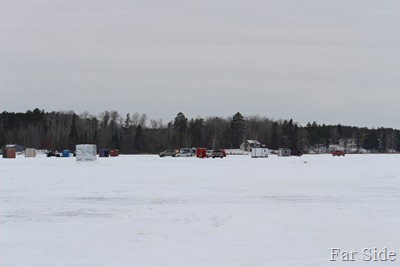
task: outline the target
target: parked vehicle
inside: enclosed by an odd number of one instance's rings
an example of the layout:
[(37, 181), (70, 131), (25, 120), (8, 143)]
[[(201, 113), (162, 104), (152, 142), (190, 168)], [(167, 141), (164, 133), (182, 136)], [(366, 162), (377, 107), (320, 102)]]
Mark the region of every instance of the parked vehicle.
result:
[(291, 150), (290, 155), (293, 156), (302, 156), (303, 155), (302, 151), (298, 150)]
[(195, 155), (195, 150), (193, 154), (193, 149), (187, 148), (183, 148), (181, 149), (180, 149), (178, 154), (176, 154), (176, 157), (193, 157), (191, 156)]
[(207, 159), (208, 157), (212, 157), (212, 154), (213, 150), (206, 150), (206, 155)]
[(340, 151), (339, 150), (332, 152), (332, 155), (335, 156), (345, 156), (345, 152), (344, 151)]
[(225, 151), (218, 149), (214, 150), (212, 152), (212, 158), (214, 158), (218, 157), (223, 158), (225, 154), (226, 157), (226, 153), (223, 152)]
[(222, 149), (221, 151), (223, 155), (223, 157), (227, 157), (225, 156), (227, 155), (225, 149)]
[(160, 158), (161, 157), (170, 156), (175, 157), (177, 154), (178, 153), (174, 150), (165, 150), (159, 153)]
[(60, 157), (60, 155), (57, 151), (51, 150), (52, 151), (48, 151), (46, 155), (48, 156), (46, 157)]

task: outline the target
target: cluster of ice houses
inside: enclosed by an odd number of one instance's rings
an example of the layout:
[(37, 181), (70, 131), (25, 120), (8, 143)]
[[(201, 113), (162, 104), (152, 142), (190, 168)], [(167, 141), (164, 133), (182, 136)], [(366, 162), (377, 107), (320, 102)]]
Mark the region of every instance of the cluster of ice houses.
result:
[[(269, 149), (264, 146), (256, 140), (245, 140), (240, 147), (240, 150), (248, 153), (254, 158), (267, 158), (270, 153)], [(78, 144), (76, 148), (74, 156), (76, 156), (76, 161), (92, 161), (96, 159), (97, 155), (97, 146), (93, 144)], [(2, 153), (4, 158), (15, 158), (17, 154), (23, 154), (27, 157), (36, 157), (37, 151), (33, 148), (24, 148), (18, 145), (6, 145), (3, 149)], [(99, 149), (98, 153), (99, 157), (114, 157), (119, 155), (119, 151), (116, 149)], [(280, 148), (277, 152), (277, 156), (291, 156), (291, 150), (287, 148)], [(70, 150), (65, 150), (58, 156), (65, 157), (70, 157)], [(228, 153), (231, 154), (236, 154), (234, 153)]]
[[(94, 161), (97, 157), (97, 146), (93, 144), (80, 144), (76, 145), (76, 149), (74, 155), (76, 157), (76, 161)], [(28, 148), (24, 149), (24, 148), (18, 145), (6, 145), (2, 150), (3, 158), (16, 158), (16, 154), (23, 154), (27, 157), (36, 157), (37, 151), (35, 148)], [(116, 149), (110, 150), (106, 149), (99, 149), (99, 157), (119, 156), (119, 151)], [(57, 156), (62, 157), (70, 157), (70, 150), (63, 150), (60, 156), (58, 153)]]

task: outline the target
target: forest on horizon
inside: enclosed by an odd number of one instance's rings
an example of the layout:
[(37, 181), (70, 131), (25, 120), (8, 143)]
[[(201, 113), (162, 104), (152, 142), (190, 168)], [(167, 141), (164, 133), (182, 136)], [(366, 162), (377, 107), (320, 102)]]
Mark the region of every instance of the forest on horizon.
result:
[(0, 147), (10, 144), (17, 144), (22, 146), (40, 149), (61, 151), (67, 148), (74, 152), (76, 144), (96, 144), (98, 148), (108, 148), (119, 149), (122, 154), (158, 153), (167, 149), (178, 149), (184, 147), (205, 147), (209, 149), (220, 148), (239, 148), (241, 143), (245, 140), (257, 140), (270, 149), (276, 149), (283, 147), (300, 150), (306, 153), (314, 149), (326, 150), (333, 145), (338, 145), (340, 140), (346, 145), (346, 139), (356, 143), (356, 151), (364, 150), (370, 152), (391, 153), (400, 151), (400, 130), (391, 128), (373, 128), (337, 125), (328, 125), (309, 122), (306, 126), (302, 126), (290, 119), (284, 120), (274, 120), (265, 116), (244, 116), (238, 112), (229, 117), (188, 118), (181, 112), (168, 122), (148, 118), (146, 114), (137, 113), (121, 115), (115, 110), (102, 112), (98, 115), (92, 115), (88, 111), (78, 115), (73, 111), (57, 111), (47, 112), (37, 109), (17, 113), (4, 111), (0, 115)]

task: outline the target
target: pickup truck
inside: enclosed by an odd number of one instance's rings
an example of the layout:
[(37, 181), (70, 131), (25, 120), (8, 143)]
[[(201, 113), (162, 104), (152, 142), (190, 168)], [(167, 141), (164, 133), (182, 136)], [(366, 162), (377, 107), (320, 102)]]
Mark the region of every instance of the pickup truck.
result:
[(335, 156), (345, 156), (345, 152), (344, 151), (340, 151), (339, 150), (332, 152), (332, 155)]

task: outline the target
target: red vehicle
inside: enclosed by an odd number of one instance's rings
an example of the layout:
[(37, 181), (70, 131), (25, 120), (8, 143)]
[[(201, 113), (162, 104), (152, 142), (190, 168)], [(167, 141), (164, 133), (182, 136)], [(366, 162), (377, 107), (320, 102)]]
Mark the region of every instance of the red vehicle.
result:
[(339, 150), (332, 152), (332, 155), (335, 156), (345, 156), (345, 152), (344, 151), (340, 151)]
[(226, 157), (226, 152), (223, 148), (221, 151), (223, 155), (223, 157)]

